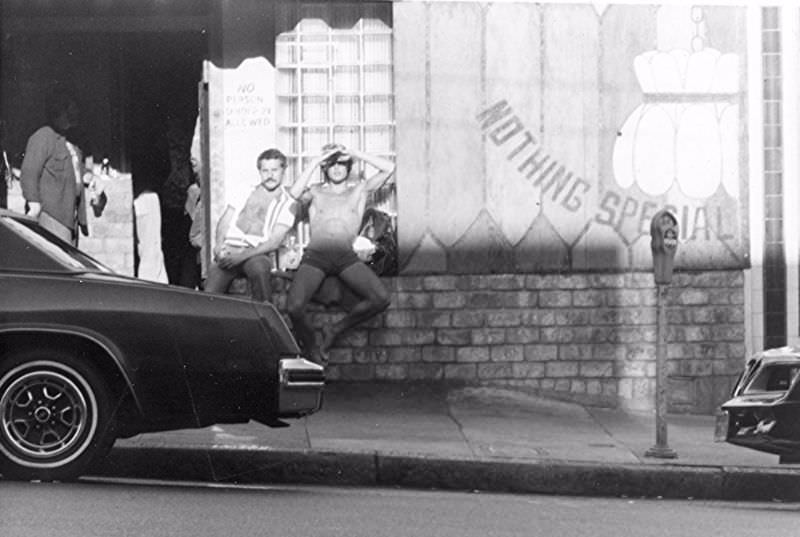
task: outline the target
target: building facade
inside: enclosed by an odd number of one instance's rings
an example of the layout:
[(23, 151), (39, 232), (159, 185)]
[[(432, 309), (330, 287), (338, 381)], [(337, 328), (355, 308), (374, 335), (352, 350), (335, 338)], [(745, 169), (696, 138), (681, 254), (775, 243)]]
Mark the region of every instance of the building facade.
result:
[[(661, 209), (669, 209), (680, 222), (676, 272), (668, 291), (668, 367), (672, 410), (710, 413), (726, 394), (749, 353), (762, 348), (797, 343), (800, 336), (797, 208), (799, 204), (796, 60), (800, 44), (798, 8), (763, 5), (710, 5), (429, 1), (364, 2), (174, 1), (173, 26), (208, 36), (196, 99), (205, 164), (208, 229), (212, 229), (230, 195), (257, 182), (255, 156), (266, 147), (277, 146), (289, 155), (292, 178), (331, 140), (396, 160), (395, 182), (372, 201), (396, 222), (399, 273), (384, 279), (393, 292), (392, 306), (383, 316), (353, 331), (333, 350), (330, 377), (366, 381), (445, 381), (512, 386), (551, 396), (614, 407), (649, 409), (655, 404), (656, 296), (649, 242), (650, 219)], [(45, 16), (20, 9), (3, 18), (3, 115), (13, 118), (16, 87), (36, 84), (36, 72), (27, 72), (23, 41), (38, 43), (31, 19)], [(171, 31), (142, 23), (168, 3), (151, 2), (151, 11), (127, 14), (147, 36)], [(65, 18), (48, 17), (74, 27), (69, 35), (98, 36), (93, 28)], [(109, 91), (109, 115), (121, 123), (126, 114)], [(336, 309), (319, 308), (314, 317), (321, 324), (339, 315)], [(114, 61), (107, 59), (99, 71), (114, 81)], [(120, 135), (119, 166), (125, 169), (125, 136)], [(125, 128), (112, 123), (110, 138)], [(111, 9), (104, 16), (112, 20), (120, 11)], [(294, 239), (302, 245), (302, 226)]]

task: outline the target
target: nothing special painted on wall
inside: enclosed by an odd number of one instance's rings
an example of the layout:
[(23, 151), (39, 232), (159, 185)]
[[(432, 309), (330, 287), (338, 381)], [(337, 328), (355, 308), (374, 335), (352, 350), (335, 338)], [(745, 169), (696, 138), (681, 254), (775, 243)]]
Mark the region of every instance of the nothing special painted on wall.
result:
[[(426, 121), (402, 113), (408, 87), (398, 85), (398, 132), (415, 132), (414, 140), (398, 137), (398, 162), (417, 169), (399, 168), (399, 230), (404, 272), (492, 272), (650, 269), (652, 263), (649, 245), (650, 220), (661, 208), (670, 209), (679, 220), (681, 242), (675, 264), (685, 268), (731, 268), (747, 266), (745, 178), (747, 159), (744, 133), (744, 15), (741, 8), (719, 7), (617, 5), (598, 9), (591, 5), (428, 5), (429, 59), (426, 70), (400, 61), (397, 80), (424, 78)], [(464, 59), (476, 58), (475, 64), (454, 80), (442, 60), (445, 33)], [(396, 16), (396, 42), (403, 49), (406, 18)], [(414, 160), (412, 152), (426, 156)], [(455, 18), (459, 25), (445, 24)]]

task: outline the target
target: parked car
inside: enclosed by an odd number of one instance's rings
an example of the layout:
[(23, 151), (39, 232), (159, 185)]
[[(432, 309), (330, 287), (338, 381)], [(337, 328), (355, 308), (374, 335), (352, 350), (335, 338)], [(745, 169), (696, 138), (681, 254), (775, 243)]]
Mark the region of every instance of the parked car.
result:
[(732, 390), (731, 399), (722, 405), (722, 412), (718, 418), (716, 439), (736, 445), (778, 455), (780, 463), (800, 462), (800, 375), (800, 348), (782, 347), (757, 353), (750, 359)]
[(33, 219), (0, 210), (0, 431), (0, 474), (11, 479), (67, 480), (79, 476), (107, 453), (115, 440), (145, 432), (204, 427), (212, 424), (257, 421), (271, 427), (286, 426), (285, 418), (299, 418), (320, 410), (324, 385), (324, 368), (304, 358), (280, 313), (270, 304), (154, 283), (120, 275), (44, 230)]

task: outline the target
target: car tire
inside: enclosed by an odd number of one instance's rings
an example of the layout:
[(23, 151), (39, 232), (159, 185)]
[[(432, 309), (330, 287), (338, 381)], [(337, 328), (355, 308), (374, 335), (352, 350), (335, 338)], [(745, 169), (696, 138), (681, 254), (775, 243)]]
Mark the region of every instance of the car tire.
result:
[(102, 376), (92, 367), (66, 352), (55, 350), (35, 350), (15, 354), (0, 362), (0, 473), (7, 479), (53, 481), (65, 481), (77, 478), (94, 462), (107, 453), (114, 441), (114, 431), (108, 387)]

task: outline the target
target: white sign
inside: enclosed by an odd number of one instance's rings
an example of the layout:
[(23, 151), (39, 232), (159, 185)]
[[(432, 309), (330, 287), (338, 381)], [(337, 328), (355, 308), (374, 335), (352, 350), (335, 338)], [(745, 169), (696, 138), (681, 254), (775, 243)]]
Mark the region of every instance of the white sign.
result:
[(221, 109), (211, 111), (212, 115), (220, 114), (218, 125), (222, 127), (223, 159), (222, 166), (226, 197), (237, 196), (241, 191), (251, 189), (259, 180), (256, 163), (257, 156), (265, 150), (275, 146), (276, 131), (275, 124), (275, 68), (263, 57), (245, 59), (236, 69), (221, 69), (212, 66), (210, 74), (211, 78), (221, 79), (221, 84), (210, 84), (211, 89), (222, 88), (222, 96), (209, 95), (211, 103), (218, 105)]

